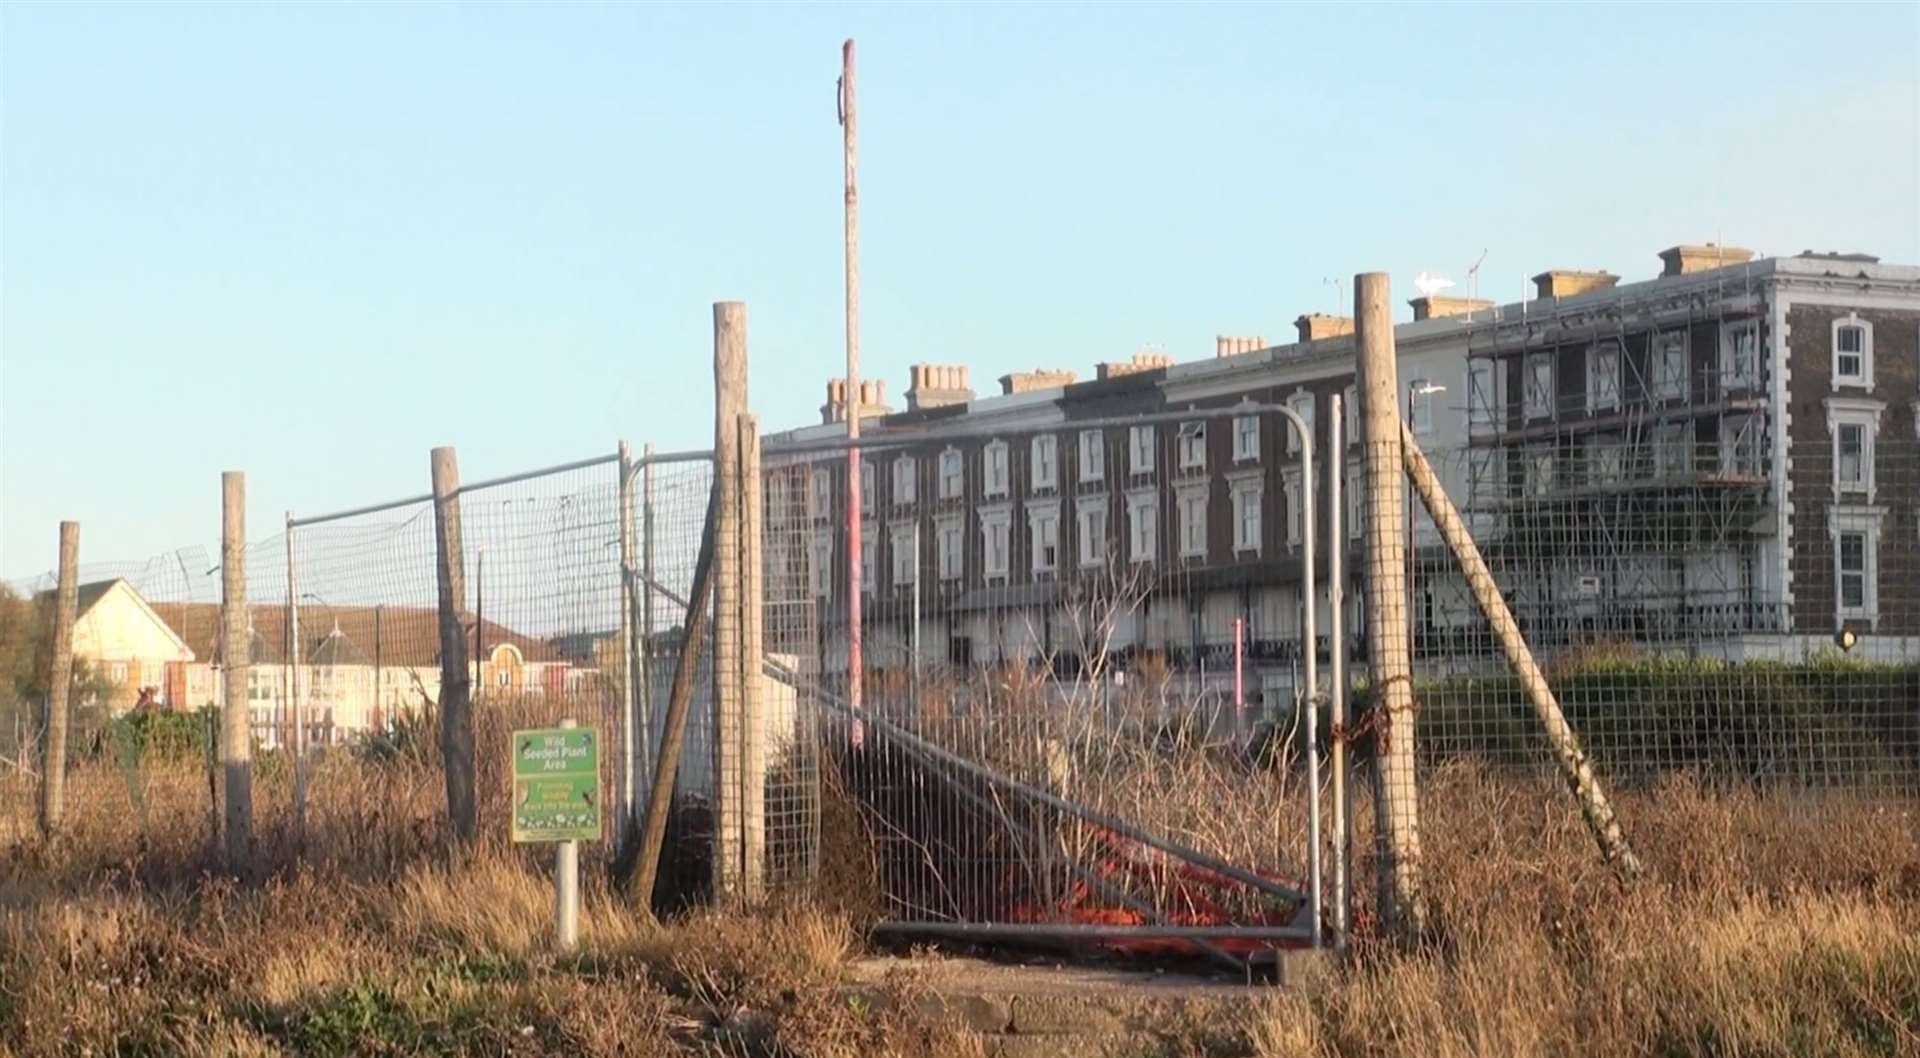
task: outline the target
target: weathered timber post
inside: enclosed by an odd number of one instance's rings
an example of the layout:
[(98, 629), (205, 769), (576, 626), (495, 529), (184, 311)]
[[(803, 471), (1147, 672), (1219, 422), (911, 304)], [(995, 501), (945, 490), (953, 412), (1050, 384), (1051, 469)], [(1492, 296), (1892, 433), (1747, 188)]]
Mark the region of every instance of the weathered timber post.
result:
[(1415, 724), (1405, 576), (1406, 536), (1396, 355), (1390, 304), (1390, 280), (1385, 273), (1363, 273), (1354, 277), (1358, 384), (1366, 475), (1366, 616), (1376, 744), (1377, 826), (1381, 868), (1381, 901), (1389, 929), (1405, 940), (1416, 940), (1424, 930), (1415, 756)]
[(1627, 879), (1637, 878), (1644, 869), (1630, 845), (1578, 739), (1568, 723), (1554, 693), (1532, 655), (1476, 544), (1410, 431), (1404, 431), (1402, 445), (1406, 472), (1464, 573), (1467, 584), (1528, 697), (1552, 747), (1556, 762), (1572, 789), (1605, 860)]
[(738, 419), (740, 470), (740, 644), (739, 679), (742, 707), (742, 894), (749, 901), (759, 901), (764, 895), (766, 856), (766, 774), (767, 762), (763, 616), (764, 588), (763, 539), (764, 526), (758, 416), (743, 414)]
[(718, 500), (715, 519), (712, 694), (714, 714), (715, 800), (713, 879), (715, 899), (723, 903), (742, 896), (742, 749), (743, 690), (740, 677), (742, 650), (741, 474), (739, 448), (739, 422), (747, 409), (745, 304), (738, 302), (718, 302), (713, 305), (714, 339), (713, 363), (715, 400), (714, 493)]
[(73, 662), (72, 637), (77, 613), (79, 522), (64, 521), (59, 524), (58, 574), (55, 605), (54, 638), (48, 688), (48, 700), (42, 769), (40, 819), (43, 835), (50, 841), (59, 839), (63, 831), (68, 734), (70, 717)]
[(466, 635), (461, 621), (465, 598), (464, 559), (456, 452), (451, 446), (432, 449), (431, 468), (435, 510), (439, 632), (441, 660), (440, 735), (450, 824), (459, 843), (471, 845), (477, 832), (474, 735)]
[(623, 739), (620, 772), (620, 811), (614, 822), (618, 849), (624, 850), (634, 833), (636, 783), (646, 740), (644, 729), (637, 729), (639, 695), (635, 680), (639, 672), (635, 644), (635, 607), (638, 591), (634, 533), (634, 467), (630, 445), (624, 439), (618, 443), (618, 537), (620, 572), (620, 665), (622, 697), (619, 713)]
[(221, 552), (222, 597), (220, 655), (222, 663), (223, 699), (218, 745), (222, 843), (227, 869), (234, 874), (248, 874), (252, 868), (251, 738), (252, 733), (249, 680), (253, 631), (246, 582), (245, 474), (232, 470), (221, 475), (223, 508)]

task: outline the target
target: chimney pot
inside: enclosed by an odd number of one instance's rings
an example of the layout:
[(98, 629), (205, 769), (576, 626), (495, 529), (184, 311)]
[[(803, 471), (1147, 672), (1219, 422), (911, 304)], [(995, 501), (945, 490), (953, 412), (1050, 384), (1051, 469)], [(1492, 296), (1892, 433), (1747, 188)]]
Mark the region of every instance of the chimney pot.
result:
[(1170, 355), (1149, 353), (1135, 353), (1129, 361), (1102, 362), (1096, 366), (1096, 378), (1103, 380), (1170, 367), (1173, 363), (1173, 359)]

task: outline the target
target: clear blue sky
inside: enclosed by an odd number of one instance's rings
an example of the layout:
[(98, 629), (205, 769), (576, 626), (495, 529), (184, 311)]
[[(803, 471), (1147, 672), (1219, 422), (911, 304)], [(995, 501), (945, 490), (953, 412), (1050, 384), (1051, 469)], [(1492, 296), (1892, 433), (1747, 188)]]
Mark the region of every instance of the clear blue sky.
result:
[(1644, 278), (1664, 245), (1718, 238), (1771, 253), (1837, 248), (1920, 262), (1920, 6), (1291, 7), (316, 7), (8, 6), (1, 10), (0, 573), (30, 575), (52, 565), (57, 519), (81, 520), (85, 561), (129, 560), (218, 539), (218, 472), (248, 471), (254, 536), (271, 536), (287, 508), (312, 513), (425, 490), (430, 446), (455, 443), (469, 480), (610, 450), (619, 438), (690, 448), (710, 439), (710, 302), (749, 303), (754, 404), (770, 426), (808, 422), (841, 362), (840, 156), (833, 93), (842, 38), (860, 42), (865, 366), (899, 396), (912, 361), (966, 362), (979, 389), (1011, 368), (1088, 365), (1155, 344), (1183, 359), (1210, 356), (1215, 333), (1286, 335), (1296, 314), (1336, 307), (1326, 277), (1386, 269), (1404, 296), (1420, 269), (1458, 276), (1486, 248), (1483, 292), (1511, 301), (1543, 267), (1591, 267)]

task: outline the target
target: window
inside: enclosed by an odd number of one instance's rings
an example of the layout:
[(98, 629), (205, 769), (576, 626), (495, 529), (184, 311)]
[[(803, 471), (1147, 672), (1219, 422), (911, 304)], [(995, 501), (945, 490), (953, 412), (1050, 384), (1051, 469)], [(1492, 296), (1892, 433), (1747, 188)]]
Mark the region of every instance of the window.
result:
[(497, 687), (504, 689), (510, 688), (512, 683), (511, 670), (502, 670), (496, 674), (496, 683)]
[(945, 499), (960, 498), (963, 494), (963, 461), (961, 453), (957, 449), (949, 448), (942, 453), (940, 459), (940, 498)]
[(1683, 329), (1660, 332), (1655, 335), (1650, 359), (1653, 376), (1653, 399), (1657, 401), (1672, 400), (1686, 400), (1688, 396), (1688, 332)]
[(917, 579), (918, 563), (917, 542), (917, 526), (894, 526), (890, 531), (890, 551), (892, 583), (897, 586), (911, 584)]
[(1345, 388), (1343, 395), (1343, 426), (1345, 444), (1349, 446), (1359, 445), (1360, 441), (1359, 412), (1357, 398), (1357, 386), (1350, 385)]
[(984, 511), (980, 513), (983, 547), (983, 573), (990, 578), (1006, 578), (1010, 568), (1010, 542), (1011, 510), (1002, 509), (994, 511)]
[(1755, 416), (1733, 416), (1722, 419), (1720, 425), (1720, 452), (1722, 473), (1732, 476), (1751, 477), (1760, 474), (1760, 422)]
[[(1304, 422), (1310, 432), (1314, 427), (1315, 398), (1310, 392), (1296, 392), (1286, 403)], [(1289, 421), (1288, 440), (1288, 453), (1294, 453), (1300, 451), (1300, 440), (1299, 431)]]
[(916, 460), (910, 456), (903, 456), (895, 459), (892, 465), (892, 498), (894, 507), (910, 505), (916, 499)]
[(811, 488), (809, 494), (809, 516), (815, 518), (829, 517), (832, 508), (831, 493), (831, 478), (829, 469), (821, 466), (811, 471)]
[(1869, 503), (1874, 501), (1876, 491), (1875, 470), (1875, 447), (1879, 420), (1884, 407), (1884, 402), (1860, 398), (1829, 398), (1826, 402), (1834, 455), (1834, 498), (1836, 502), (1863, 498)]
[(1409, 418), (1409, 427), (1416, 434), (1425, 434), (1431, 431), (1433, 422), (1432, 411), (1432, 399), (1437, 390), (1426, 378), (1417, 378), (1410, 381), (1408, 388)]
[(1079, 479), (1082, 483), (1103, 481), (1104, 477), (1104, 434), (1097, 430), (1086, 430), (1079, 433)]
[(1153, 473), (1154, 463), (1154, 427), (1150, 425), (1138, 425), (1130, 427), (1129, 434), (1130, 463), (1129, 472), (1134, 475), (1145, 475)]
[(1491, 429), (1495, 424), (1495, 363), (1490, 360), (1475, 360), (1470, 363), (1467, 377), (1469, 428), (1478, 431)]
[(1690, 423), (1660, 423), (1653, 428), (1655, 474), (1658, 479), (1667, 480), (1686, 478), (1692, 475), (1693, 447)]
[(983, 451), (984, 469), (983, 494), (987, 496), (1003, 496), (1007, 494), (1009, 482), (1009, 452), (1007, 443), (996, 440), (988, 443)]
[(1047, 504), (1030, 506), (1028, 510), (1032, 555), (1032, 568), (1036, 573), (1052, 571), (1058, 568), (1059, 526), (1059, 506), (1056, 501)]
[[(1347, 529), (1347, 534), (1350, 539), (1358, 539), (1363, 535), (1365, 514), (1364, 473), (1360, 462), (1350, 462), (1347, 467), (1343, 491), (1345, 500)], [(1290, 507), (1293, 501), (1289, 499)]]
[(870, 461), (862, 460), (860, 464), (861, 496), (860, 496), (861, 511), (873, 511), (875, 503), (876, 479), (876, 466)]
[(809, 567), (809, 578), (811, 593), (819, 599), (830, 599), (832, 595), (832, 562), (833, 544), (830, 530), (815, 530), (811, 545), (811, 561)]
[(1523, 405), (1524, 414), (1528, 420), (1552, 418), (1555, 410), (1553, 353), (1529, 355), (1526, 362), (1526, 382)]
[(1856, 312), (1848, 316), (1834, 321), (1832, 336), (1834, 385), (1873, 388), (1872, 323), (1860, 319)]
[(1057, 438), (1049, 434), (1034, 437), (1031, 442), (1031, 486), (1034, 490), (1053, 489), (1057, 487)]
[(1207, 553), (1207, 508), (1208, 490), (1205, 482), (1187, 486), (1182, 486), (1176, 494), (1180, 548), (1182, 558), (1204, 558)]
[(1501, 463), (1499, 450), (1485, 448), (1474, 448), (1469, 450), (1469, 505), (1481, 502), (1503, 500), (1506, 495), (1506, 484), (1500, 472)]
[(1181, 424), (1177, 432), (1179, 463), (1180, 469), (1203, 469), (1206, 464), (1206, 424), (1202, 422), (1191, 422)]
[(1622, 480), (1622, 441), (1618, 434), (1596, 434), (1587, 438), (1587, 485), (1602, 486), (1617, 484)]
[(1758, 320), (1745, 320), (1723, 324), (1721, 330), (1720, 367), (1722, 388), (1746, 388), (1757, 384)]
[(1234, 420), (1234, 434), (1233, 457), (1236, 462), (1257, 461), (1259, 456), (1260, 419), (1256, 415), (1238, 416)]
[(1838, 508), (1830, 510), (1829, 525), (1834, 555), (1836, 623), (1854, 619), (1876, 624), (1878, 619), (1878, 560), (1881, 526), (1885, 513), (1885, 508), (1856, 506), (1844, 509)]
[(936, 526), (939, 574), (941, 580), (957, 580), (963, 576), (963, 527), (959, 514), (940, 519)]
[(1129, 528), (1129, 557), (1132, 562), (1154, 562), (1157, 551), (1158, 498), (1156, 492), (1133, 493), (1127, 497)]
[(1589, 348), (1587, 355), (1587, 409), (1590, 414), (1600, 411), (1618, 409), (1620, 402), (1621, 370), (1619, 344), (1613, 341), (1602, 341)]
[(128, 665), (123, 662), (115, 662), (107, 665), (107, 678), (109, 683), (116, 685), (121, 685), (126, 683), (128, 679)]
[(1544, 495), (1551, 492), (1554, 487), (1555, 458), (1553, 448), (1549, 445), (1531, 447), (1527, 452), (1525, 479), (1526, 492), (1530, 495)]
[(1304, 525), (1301, 479), (1298, 471), (1287, 471), (1284, 477), (1283, 492), (1286, 508), (1286, 520), (1287, 544), (1291, 547), (1297, 547), (1301, 544)]
[(860, 557), (861, 561), (861, 589), (863, 595), (874, 594), (877, 577), (877, 526), (872, 523), (863, 523), (861, 529)]
[(1263, 489), (1259, 476), (1254, 476), (1229, 483), (1234, 530), (1234, 551), (1259, 553), (1262, 545), (1262, 511)]
[(1107, 550), (1107, 522), (1108, 510), (1105, 496), (1081, 497), (1077, 505), (1079, 558), (1081, 566), (1096, 566), (1105, 562)]
[(1837, 534), (1838, 609), (1842, 616), (1864, 615), (1867, 608), (1868, 584), (1867, 533), (1858, 531), (1848, 531)]

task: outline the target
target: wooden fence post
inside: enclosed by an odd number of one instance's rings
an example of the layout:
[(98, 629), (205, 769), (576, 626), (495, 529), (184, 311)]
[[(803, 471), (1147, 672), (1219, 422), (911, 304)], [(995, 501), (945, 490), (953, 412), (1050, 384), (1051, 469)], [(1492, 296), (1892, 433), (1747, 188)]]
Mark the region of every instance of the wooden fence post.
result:
[(1365, 582), (1369, 670), (1374, 698), (1375, 768), (1382, 903), (1389, 929), (1405, 940), (1417, 939), (1424, 929), (1424, 903), (1421, 895), (1420, 848), (1410, 641), (1405, 570), (1407, 548), (1398, 387), (1389, 277), (1383, 273), (1364, 273), (1354, 277), (1358, 396), (1361, 406), (1361, 437), (1366, 465)]
[(72, 638), (77, 611), (79, 523), (64, 520), (59, 527), (58, 573), (53, 634), (52, 670), (49, 676), (48, 701), (42, 770), (40, 821), (44, 836), (51, 841), (61, 837), (64, 821), (65, 785), (73, 667)]
[(739, 674), (742, 657), (742, 590), (739, 422), (748, 407), (746, 377), (747, 338), (744, 303), (720, 302), (713, 304), (714, 343), (713, 360), (715, 400), (714, 495), (718, 498), (715, 522), (713, 621), (714, 633), (712, 670), (715, 746), (714, 895), (722, 904), (743, 896), (743, 788), (742, 749), (743, 691)]
[(466, 635), (462, 620), (465, 598), (464, 558), (456, 451), (451, 446), (434, 448), (430, 458), (435, 509), (439, 628), (441, 663), (440, 734), (450, 824), (459, 843), (470, 846), (477, 833), (474, 735)]
[(742, 708), (742, 896), (757, 903), (764, 895), (766, 856), (766, 792), (767, 746), (764, 661), (764, 575), (763, 552), (764, 522), (758, 417), (745, 413), (738, 418), (740, 469), (740, 646), (739, 679)]
[(222, 664), (223, 696), (218, 746), (222, 845), (228, 872), (244, 876), (252, 871), (251, 714), (249, 695), (252, 629), (246, 578), (245, 478), (243, 472), (231, 471), (222, 474), (222, 529), (221, 552), (222, 596), (220, 653)]

